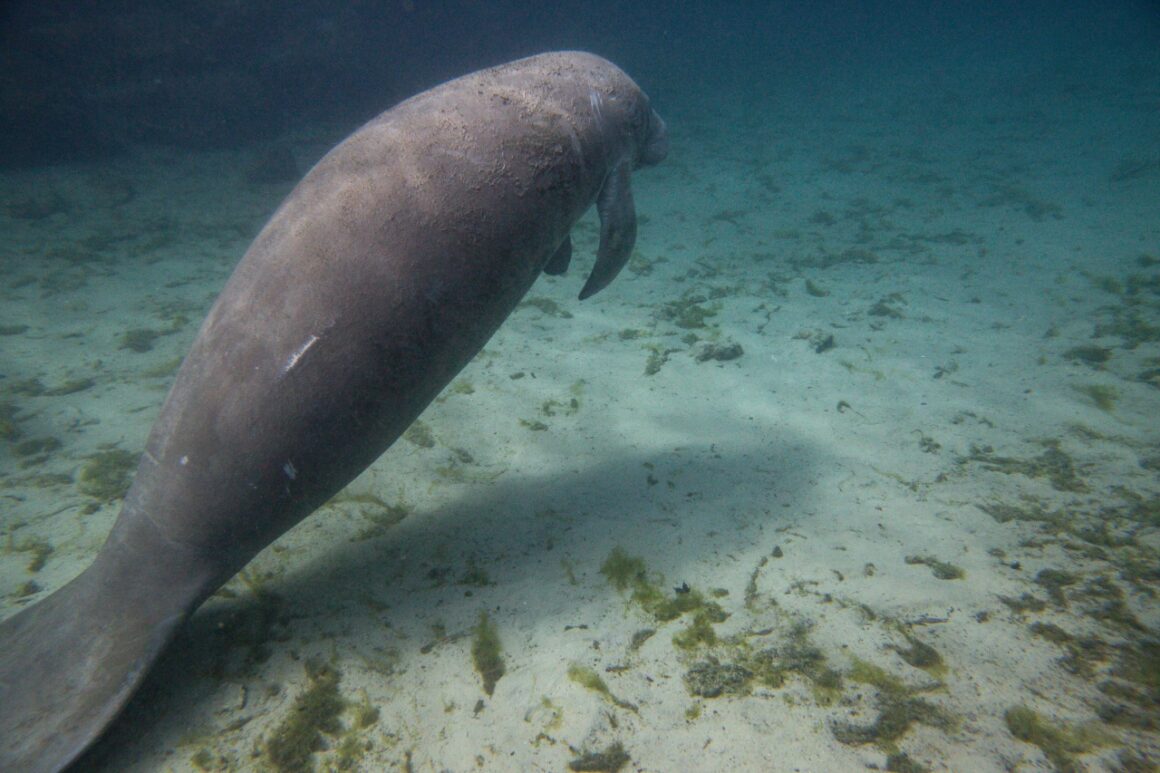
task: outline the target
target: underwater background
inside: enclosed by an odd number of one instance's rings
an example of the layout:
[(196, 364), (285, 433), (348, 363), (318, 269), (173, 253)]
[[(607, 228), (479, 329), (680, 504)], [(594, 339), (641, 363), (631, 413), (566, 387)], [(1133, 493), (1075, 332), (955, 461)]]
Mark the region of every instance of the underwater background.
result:
[(1160, 761), (1160, 4), (1153, 2), (295, 2), (15, 2), (0, 5), (0, 609), (4, 617), (56, 590), (90, 562), (113, 522), (150, 426), (204, 314), (264, 220), (316, 160), (359, 125), (404, 98), (460, 74), (550, 49), (587, 49), (613, 60), (640, 84), (670, 128), (670, 157), (633, 178), (640, 227), (632, 262), (609, 288), (582, 304), (575, 299), (599, 238), (593, 215), (576, 226), (570, 275), (542, 278), (488, 346), (391, 450), (345, 491), (267, 550), (207, 603), (82, 769), (97, 770), (1004, 770), (1155, 770)]

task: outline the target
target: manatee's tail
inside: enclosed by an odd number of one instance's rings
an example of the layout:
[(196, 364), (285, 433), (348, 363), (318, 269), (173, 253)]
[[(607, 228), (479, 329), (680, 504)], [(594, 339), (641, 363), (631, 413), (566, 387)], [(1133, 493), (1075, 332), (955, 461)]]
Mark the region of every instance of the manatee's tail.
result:
[(167, 582), (160, 583), (158, 562), (126, 562), (124, 552), (105, 550), (87, 570), (46, 599), (0, 623), (0, 770), (30, 773), (61, 770), (80, 755), (116, 717), (201, 597), (201, 583), (190, 581), (173, 583), (183, 572), (165, 572)]

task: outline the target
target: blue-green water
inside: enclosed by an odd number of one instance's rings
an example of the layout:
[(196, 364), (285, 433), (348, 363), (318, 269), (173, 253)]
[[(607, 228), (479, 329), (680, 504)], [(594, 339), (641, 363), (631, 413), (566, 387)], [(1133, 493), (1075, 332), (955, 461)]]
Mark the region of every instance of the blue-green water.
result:
[[(278, 542), (206, 604), (87, 763), (92, 770), (259, 769), (312, 683), (304, 662), (330, 663), (346, 705), (309, 758), (318, 769), (554, 770), (619, 744), (637, 770), (1149, 770), (1159, 762), (1160, 545), (1160, 12), (1153, 3), (699, 3), (414, 3), (191, 4), (170, 8), (120, 1), (89, 10), (54, 4), (11, 3), (0, 13), (6, 56), (0, 80), (0, 615), (45, 598), (89, 563), (110, 528), (136, 456), (203, 315), (263, 221), (315, 160), (373, 114), (450, 77), (546, 49), (585, 48), (614, 60), (646, 90), (671, 131), (670, 157), (632, 180), (640, 224), (634, 258), (610, 288), (582, 304), (575, 298), (597, 247), (596, 219), (577, 225), (570, 274), (541, 279), (524, 304), (412, 430), (349, 489)], [(472, 664), (472, 640), (482, 612), (496, 626), (506, 670), (489, 696)], [(644, 562), (620, 590), (601, 569), (617, 548)], [(591, 690), (584, 668), (601, 675), (608, 693)]]

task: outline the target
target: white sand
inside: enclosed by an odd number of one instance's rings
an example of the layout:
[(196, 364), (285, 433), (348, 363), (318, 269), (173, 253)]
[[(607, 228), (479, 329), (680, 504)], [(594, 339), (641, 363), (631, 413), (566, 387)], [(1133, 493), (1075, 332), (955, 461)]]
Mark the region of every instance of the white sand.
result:
[[(402, 440), (349, 489), (410, 510), (400, 523), (360, 540), (383, 508), (348, 498), (321, 510), (279, 541), (199, 613), (94, 757), (97, 770), (245, 769), (265, 765), (265, 745), (309, 683), (303, 663), (321, 661), (341, 671), (341, 696), (379, 708), (371, 727), (352, 730), (357, 770), (562, 770), (581, 753), (621, 742), (635, 770), (848, 770), (885, 765), (892, 748), (933, 770), (1051, 770), (1043, 751), (1011, 736), (1003, 712), (1024, 704), (1052, 723), (1099, 727), (1105, 741), (1079, 758), (1094, 769), (1109, 768), (1125, 749), (1160, 760), (1156, 732), (1098, 720), (1103, 683), (1160, 628), (1157, 588), (1157, 468), (1160, 392), (1137, 375), (1160, 364), (1157, 341), (1126, 350), (1122, 336), (1091, 337), (1129, 298), (1099, 289), (1093, 277), (1157, 276), (1138, 256), (1160, 257), (1160, 169), (1113, 182), (1142, 102), (1134, 94), (1097, 92), (1079, 110), (1115, 103), (1122, 128), (1099, 133), (1032, 111), (904, 119), (888, 100), (765, 112), (739, 99), (734, 117), (688, 105), (668, 115), (674, 142), (669, 161), (636, 177), (640, 262), (589, 303), (574, 300), (596, 247), (593, 221), (580, 224), (571, 274), (540, 280), (530, 297), (555, 301), (570, 319), (522, 307), (459, 379), (475, 390), (451, 390), (424, 415), (434, 448)], [(61, 447), (27, 468), (12, 442), (0, 442), (0, 522), (12, 548), (47, 541), (55, 548), (40, 571), (29, 573), (30, 551), (0, 551), (0, 608), (8, 614), (58, 588), (92, 559), (118, 510), (114, 502), (87, 516), (76, 481), (88, 455), (109, 445), (138, 453), (169, 380), (142, 374), (182, 356), (215, 292), (285, 189), (247, 187), (239, 178), (252, 154), (150, 152), (106, 164), (4, 175), (1, 325), (28, 324), (28, 331), (0, 338), (0, 388), (16, 407), (21, 439), (58, 437)], [(643, 559), (662, 589), (724, 590), (718, 646), (682, 651), (672, 643), (692, 617), (659, 623), (608, 584), (599, 569), (615, 546)], [(827, 695), (800, 669), (775, 688), (754, 682), (746, 695), (693, 697), (682, 677), (698, 662), (732, 663), (766, 649), (840, 672), (842, 688)], [(857, 680), (857, 661), (883, 668), (933, 707), (890, 745), (838, 741), (845, 723), (868, 727), (879, 714), (881, 690)], [(1059, 490), (1046, 478), (988, 470), (982, 446), (994, 456), (1034, 460), (1054, 445), (1072, 459), (1086, 491)], [(471, 663), (471, 631), (484, 610), (498, 629), (507, 671), (488, 698)], [(1037, 621), (1104, 642), (1079, 672), (1063, 660), (1069, 649), (1030, 630)], [(1072, 513), (1066, 529), (1024, 519), (1000, 522), (978, 507), (998, 504)], [(680, 329), (660, 311), (685, 293), (705, 296), (706, 329)], [(743, 345), (739, 360), (696, 363), (686, 334)], [(922, 671), (899, 656), (908, 634), (938, 650), (946, 670)], [(92, 388), (63, 396), (11, 394), (11, 386), (35, 377), (51, 390), (72, 379), (93, 378)], [(11, 205), (57, 193), (67, 207), (40, 220), (15, 217)], [(146, 354), (117, 348), (128, 328), (167, 329)], [(620, 706), (568, 678), (574, 663), (599, 672)], [(1110, 347), (1112, 358), (1100, 369), (1062, 355), (1080, 344)], [(1035, 578), (1043, 568), (1074, 574), (1059, 604)], [(1081, 533), (1101, 519), (1132, 544), (1093, 546)], [(1091, 615), (1116, 594), (1140, 626)], [(306, 165), (335, 138), (295, 137), (293, 148)], [(1141, 318), (1160, 325), (1156, 285), (1137, 294)], [(913, 556), (949, 561), (966, 577), (940, 580)], [(1105, 412), (1078, 388), (1113, 386), (1119, 399)], [(817, 264), (850, 249), (874, 253), (877, 263)], [(1030, 593), (1047, 606), (1019, 614), (1000, 599)], [(643, 375), (651, 349), (673, 350), (656, 375)], [(328, 737), (318, 768), (337, 765), (338, 738)], [(1136, 500), (1151, 503), (1151, 516), (1122, 517)], [(1153, 573), (1130, 582), (1124, 570), (1133, 560)], [(43, 473), (72, 475), (73, 482), (37, 485)], [(483, 586), (458, 582), (473, 568), (487, 575)], [(250, 591), (255, 582), (278, 600), (264, 605)], [(632, 635), (648, 627), (657, 633), (633, 650)], [(899, 318), (869, 313), (883, 299)], [(30, 579), (41, 591), (17, 597)], [(835, 348), (814, 350), (830, 334)]]

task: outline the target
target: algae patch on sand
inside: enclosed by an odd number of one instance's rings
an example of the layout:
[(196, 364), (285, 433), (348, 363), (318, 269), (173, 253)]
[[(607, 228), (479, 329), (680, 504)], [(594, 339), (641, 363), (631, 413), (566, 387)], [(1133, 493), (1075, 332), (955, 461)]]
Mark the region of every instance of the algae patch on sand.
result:
[(266, 750), (269, 761), (276, 770), (285, 772), (313, 770), (312, 755), (325, 747), (323, 735), (336, 736), (343, 730), (339, 717), (346, 705), (339, 692), (340, 672), (327, 665), (311, 661), (305, 666), (310, 685), (295, 699), (289, 714), (266, 743)]
[(587, 771), (605, 773), (615, 773), (632, 760), (621, 743), (617, 741), (601, 751), (589, 751), (581, 754), (568, 763), (569, 770), (576, 771)]
[(473, 663), (482, 680), (485, 693), (489, 696), (493, 694), (496, 684), (506, 671), (501, 645), (496, 626), (490, 620), (486, 612), (481, 612), (477, 625), (473, 628), (472, 653)]
[(105, 449), (89, 456), (80, 473), (78, 487), (80, 492), (102, 502), (110, 502), (124, 497), (130, 487), (133, 471), (137, 467), (138, 455), (122, 449)]
[[(327, 751), (324, 767), (328, 770), (355, 770), (359, 761), (373, 745), (366, 732), (379, 721), (379, 711), (370, 701), (364, 689), (358, 701), (343, 699), (339, 689), (342, 673), (332, 665), (311, 659), (304, 664), (309, 684), (295, 699), (286, 717), (265, 742), (265, 751), (269, 766), (280, 773), (300, 773), (316, 770), (315, 754)], [(349, 710), (350, 726), (344, 726), (340, 716)], [(199, 752), (202, 759), (208, 756)]]
[(1010, 709), (1003, 715), (1008, 729), (1015, 738), (1038, 747), (1058, 770), (1077, 770), (1074, 755), (1085, 753), (1109, 742), (1106, 735), (1086, 726), (1073, 726), (1057, 725), (1050, 722), (1028, 707), (1020, 705)]

